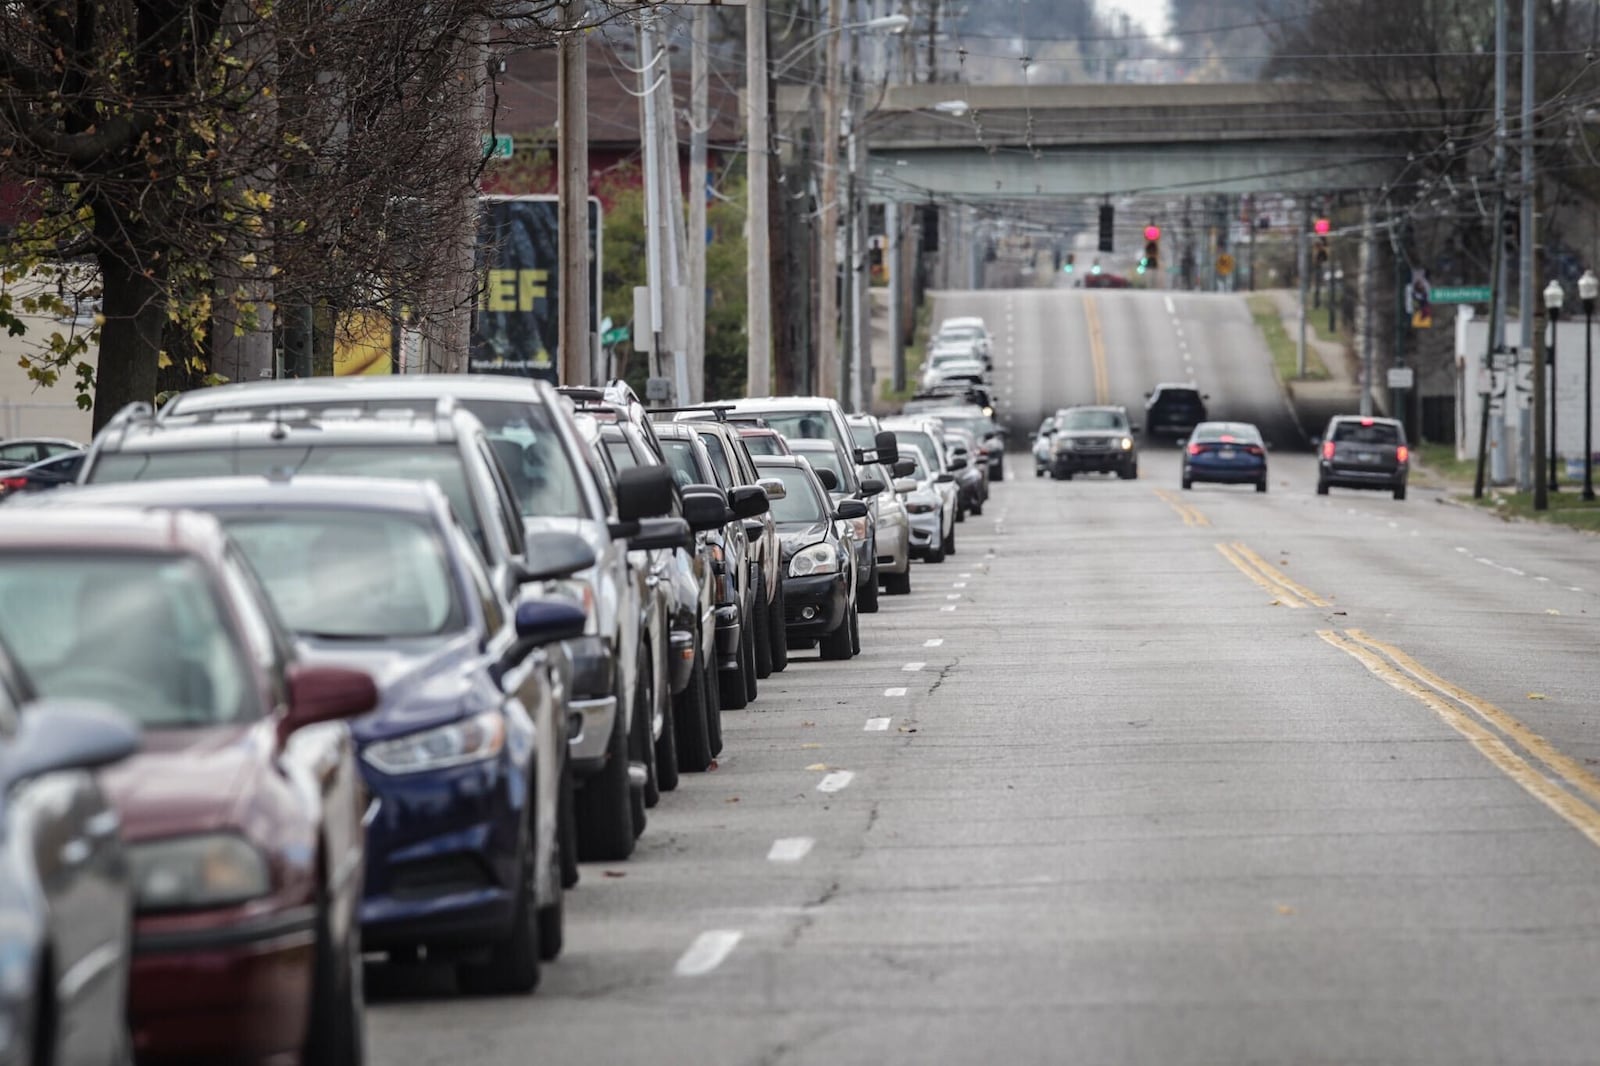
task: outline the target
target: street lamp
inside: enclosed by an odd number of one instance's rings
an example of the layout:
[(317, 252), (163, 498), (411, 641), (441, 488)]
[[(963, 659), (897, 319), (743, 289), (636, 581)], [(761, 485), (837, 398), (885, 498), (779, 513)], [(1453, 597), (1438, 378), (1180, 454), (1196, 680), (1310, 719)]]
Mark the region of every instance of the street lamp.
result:
[(1556, 365), (1558, 322), (1565, 297), (1564, 287), (1553, 278), (1542, 294), (1551, 327), (1551, 340), (1546, 362), (1550, 375), (1550, 420), (1551, 436), (1548, 459), (1549, 471), (1548, 482), (1551, 491), (1558, 491), (1557, 470), (1557, 400)]
[(772, 76), (774, 80), (782, 77), (800, 58), (805, 49), (833, 33), (860, 30), (891, 35), (901, 34), (911, 25), (911, 19), (903, 14), (892, 14), (855, 23), (846, 23), (834, 29), (824, 29), (801, 40), (772, 65)]
[(1592, 472), (1592, 321), (1597, 296), (1600, 296), (1600, 280), (1592, 270), (1586, 270), (1578, 282), (1578, 289), (1585, 316), (1586, 328), (1584, 467), (1584, 485), (1582, 499), (1591, 502), (1595, 500)]

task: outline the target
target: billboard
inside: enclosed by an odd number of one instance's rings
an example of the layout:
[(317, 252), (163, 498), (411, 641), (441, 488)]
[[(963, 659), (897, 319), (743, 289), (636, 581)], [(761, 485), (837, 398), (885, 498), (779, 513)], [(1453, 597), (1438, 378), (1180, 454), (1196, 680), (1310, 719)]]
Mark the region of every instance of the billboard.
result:
[(334, 333), (333, 370), (335, 376), (387, 375), (394, 372), (393, 349), (395, 324), (390, 315), (368, 310), (341, 313)]
[[(558, 383), (561, 362), (559, 350), (559, 244), (558, 199), (552, 196), (481, 197), (482, 212), (477, 260), (480, 275), (469, 358), (469, 372), (541, 377)], [(593, 196), (588, 200), (590, 293), (589, 334), (598, 332), (600, 297), (600, 204)]]

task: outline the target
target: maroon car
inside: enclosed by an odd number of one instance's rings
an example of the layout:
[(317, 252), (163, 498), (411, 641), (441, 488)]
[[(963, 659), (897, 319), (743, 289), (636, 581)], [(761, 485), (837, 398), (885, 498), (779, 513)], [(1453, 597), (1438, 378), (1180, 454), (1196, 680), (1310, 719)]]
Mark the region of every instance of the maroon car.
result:
[(129, 1001), (136, 1053), (141, 1061), (359, 1063), (364, 1059), (357, 907), (362, 886), (364, 794), (344, 718), (372, 709), (378, 697), (371, 677), (355, 670), (300, 664), (251, 571), (213, 518), (192, 513), (70, 508), (0, 512), (0, 632), (42, 695), (109, 700), (143, 725), (143, 750), (103, 777), (120, 817), (134, 883), (136, 915)]

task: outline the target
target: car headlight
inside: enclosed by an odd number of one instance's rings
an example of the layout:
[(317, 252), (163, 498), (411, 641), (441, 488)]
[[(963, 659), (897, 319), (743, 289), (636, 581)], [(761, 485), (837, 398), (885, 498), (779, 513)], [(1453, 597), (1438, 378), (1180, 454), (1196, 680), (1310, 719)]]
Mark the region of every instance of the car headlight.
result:
[(506, 740), (504, 717), (497, 711), (487, 711), (453, 723), (370, 745), (362, 753), (363, 760), (384, 774), (399, 775), (449, 767), (492, 758), (501, 752)]
[(1071, 450), (1074, 446), (1071, 438), (1057, 438), (1053, 445), (1053, 449), (1057, 452)]
[(858, 542), (865, 543), (868, 536), (870, 519), (867, 517), (860, 517), (858, 518), (850, 519), (849, 523), (854, 537)]
[(825, 543), (815, 543), (797, 552), (791, 560), (789, 570), (790, 576), (806, 576), (837, 573), (840, 568), (839, 555), (832, 545)]
[(1126, 451), (1133, 449), (1133, 443), (1132, 439), (1128, 437), (1121, 438), (1120, 445), (1121, 449)]
[(260, 851), (242, 837), (229, 833), (215, 833), (133, 844), (127, 848), (138, 911), (165, 911), (210, 908), (234, 905), (269, 894), (272, 886), (267, 861)]

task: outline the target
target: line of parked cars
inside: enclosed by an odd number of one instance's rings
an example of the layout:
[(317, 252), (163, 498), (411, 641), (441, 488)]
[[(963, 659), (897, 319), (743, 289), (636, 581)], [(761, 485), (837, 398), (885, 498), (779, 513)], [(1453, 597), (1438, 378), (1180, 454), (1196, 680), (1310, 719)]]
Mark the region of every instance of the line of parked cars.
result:
[(814, 397), (754, 399), (650, 412), (622, 382), (593, 390), (494, 376), (421, 375), (253, 383), (206, 388), (120, 412), (76, 458), (72, 483), (15, 490), (0, 512), (0, 779), (9, 861), (0, 866), (8, 967), (0, 992), (0, 1062), (281, 1061), (351, 1066), (364, 1060), (364, 965), (448, 964), (464, 993), (529, 993), (563, 947), (565, 894), (579, 882), (579, 860), (627, 860), (662, 794), (716, 765), (723, 711), (745, 707), (794, 651), (816, 647), (824, 660), (848, 659), (861, 650), (860, 615), (911, 589), (913, 559), (937, 562), (956, 550), (956, 524), (980, 511), (1003, 464), (1003, 436), (980, 409), (957, 404), (881, 422)]

